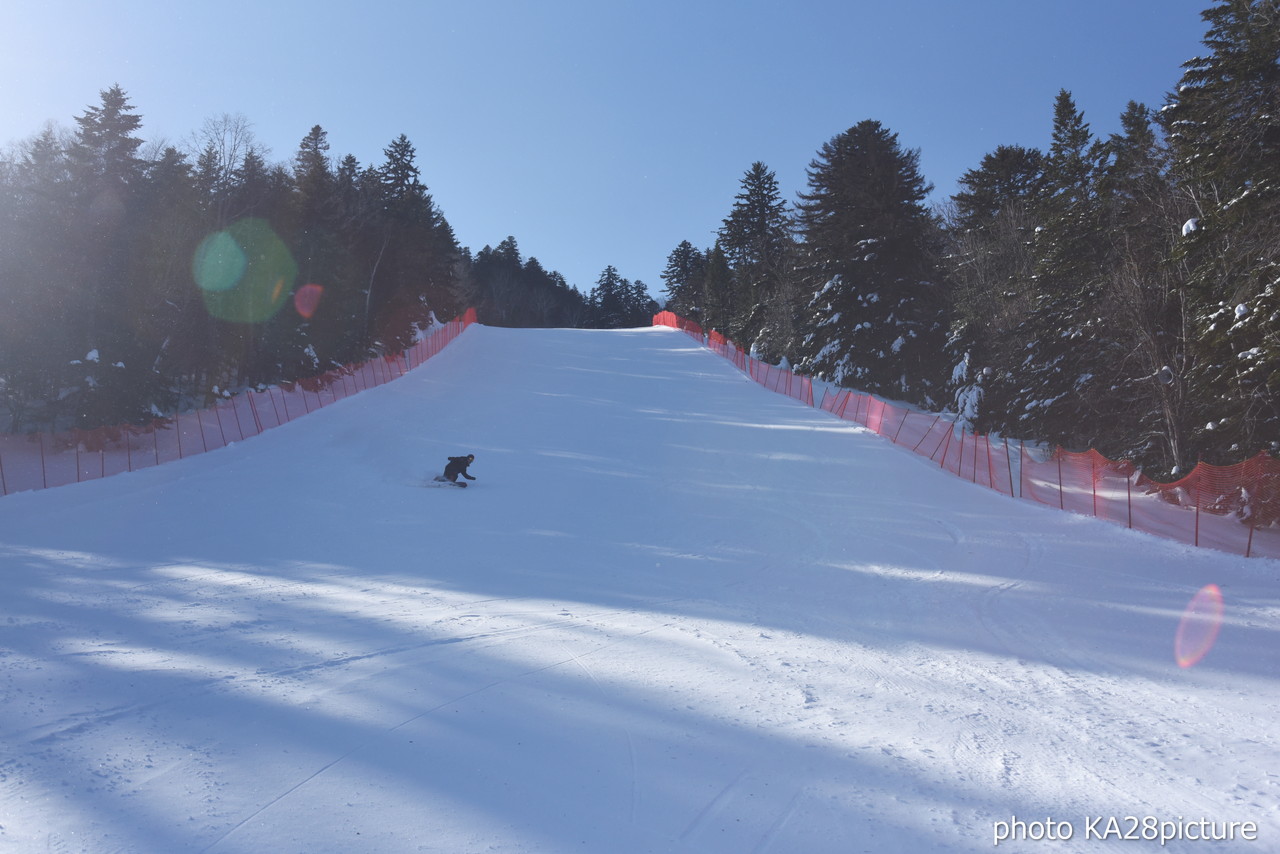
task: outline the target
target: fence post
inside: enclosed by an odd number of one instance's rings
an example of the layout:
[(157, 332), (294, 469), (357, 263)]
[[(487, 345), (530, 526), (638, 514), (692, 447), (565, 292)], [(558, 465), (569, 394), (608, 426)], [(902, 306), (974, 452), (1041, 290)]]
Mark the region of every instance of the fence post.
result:
[(253, 396), (255, 392), (252, 389), (246, 392), (257, 432), (259, 436), (263, 431), (261, 422), (256, 410), (256, 404)]
[(897, 440), (910, 414), (910, 410), (904, 410), (904, 416), (892, 440), (894, 444), (897, 444)]
[(42, 469), (42, 488), (48, 488), (47, 475), (47, 471), (45, 462), (45, 458), (43, 436), (42, 432), (38, 434), (39, 438), (40, 450)]
[(285, 418), (281, 420), (279, 409), (276, 404), (272, 386), (268, 387), (266, 392), (272, 405), (276, 418), (276, 422), (277, 426), (288, 422), (288, 417), (287, 400), (284, 402)]
[(1097, 493), (1098, 475), (1098, 469), (1095, 455), (1090, 454), (1092, 487), (1093, 497), (1093, 514), (1095, 518), (1098, 516), (1098, 497)]
[(986, 447), (988, 466), (988, 485), (993, 489), (995, 489), (994, 480), (994, 469), (991, 455), (989, 439), (989, 434), (984, 435), (984, 440)]
[(1132, 480), (1132, 475), (1130, 475), (1126, 480), (1127, 522), (1127, 527), (1132, 530), (1132, 498), (1131, 494)]
[(207, 440), (203, 426), (203, 420), (201, 416), (201, 410), (197, 409), (195, 412), (197, 423), (202, 440), (203, 452), (208, 452)]
[(935, 417), (935, 420), (918, 441), (911, 451), (918, 452), (919, 447), (927, 437), (931, 434), (934, 427), (937, 423), (941, 416), (940, 414)]
[(7, 484), (5, 480), (3, 464), (3, 454), (0, 452), (0, 494), (7, 495)]
[(954, 433), (953, 425), (948, 424), (945, 434), (945, 447), (942, 448), (942, 455), (940, 461), (940, 467), (945, 468), (945, 462)]
[(218, 402), (215, 402), (213, 407), (218, 425), (223, 447), (226, 447), (227, 443), (224, 427), (221, 418)]
[(1201, 489), (1200, 485), (1202, 478), (1199, 463), (1193, 473), (1195, 480), (1195, 500), (1196, 504), (1195, 511), (1195, 522), (1194, 545), (1198, 547), (1201, 498)]
[(1060, 502), (1060, 509), (1065, 509), (1065, 504), (1064, 489), (1062, 471), (1062, 450), (1060, 447), (1056, 452), (1058, 463)]
[(1012, 471), (1011, 453), (1009, 447), (1007, 437), (1003, 437), (1006, 450), (1006, 456), (1010, 486), (1010, 497), (1015, 498)]

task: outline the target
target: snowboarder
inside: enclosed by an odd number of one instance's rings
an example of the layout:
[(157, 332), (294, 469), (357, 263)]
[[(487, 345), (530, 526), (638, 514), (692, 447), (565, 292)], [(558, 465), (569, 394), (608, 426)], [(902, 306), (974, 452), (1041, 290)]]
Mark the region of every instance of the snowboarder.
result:
[(467, 472), (468, 467), (475, 459), (474, 454), (469, 454), (465, 456), (449, 457), (449, 461), (442, 475), (435, 477), (436, 482), (442, 482), (446, 481), (460, 487), (464, 487), (468, 484), (458, 482), (458, 476), (460, 475), (468, 480), (477, 480)]

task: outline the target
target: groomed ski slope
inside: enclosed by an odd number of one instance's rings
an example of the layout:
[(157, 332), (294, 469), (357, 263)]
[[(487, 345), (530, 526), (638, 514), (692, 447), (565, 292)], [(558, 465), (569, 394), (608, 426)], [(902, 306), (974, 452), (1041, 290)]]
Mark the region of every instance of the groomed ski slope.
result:
[[(1051, 822), (1070, 842), (1005, 842), (996, 851), (1280, 851), (1280, 566), (1175, 544), (1003, 497), (959, 480), (856, 426), (764, 390), (684, 335), (664, 328), (617, 332), (474, 328), (417, 371), (251, 440), (161, 468), (0, 500), (0, 851), (255, 854), (262, 852), (697, 852), (803, 854), (991, 852), (998, 822)], [(1198, 666), (1181, 670), (1173, 659), (1178, 616), (1199, 588), (1219, 584), (1228, 605), (1219, 641)], [(1128, 841), (1095, 833), (1132, 831), (1125, 818), (1256, 824), (1256, 842)], [(423, 488), (450, 455), (474, 452), (476, 482), (467, 490)]]

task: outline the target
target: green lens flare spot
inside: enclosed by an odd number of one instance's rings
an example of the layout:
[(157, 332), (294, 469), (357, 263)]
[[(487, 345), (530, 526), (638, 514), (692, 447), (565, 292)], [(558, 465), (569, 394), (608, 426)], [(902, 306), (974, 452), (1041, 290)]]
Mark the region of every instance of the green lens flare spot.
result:
[(258, 218), (247, 218), (238, 221), (225, 230), (209, 236), (199, 245), (193, 260), (193, 273), (210, 314), (222, 320), (243, 323), (260, 323), (272, 318), (291, 296), (298, 271), (296, 263), (287, 247), (266, 221)]
[(248, 265), (247, 259), (243, 251), (228, 231), (220, 231), (205, 238), (197, 248), (193, 261), (193, 275), (198, 286), (204, 291), (224, 291), (235, 287), (244, 275)]

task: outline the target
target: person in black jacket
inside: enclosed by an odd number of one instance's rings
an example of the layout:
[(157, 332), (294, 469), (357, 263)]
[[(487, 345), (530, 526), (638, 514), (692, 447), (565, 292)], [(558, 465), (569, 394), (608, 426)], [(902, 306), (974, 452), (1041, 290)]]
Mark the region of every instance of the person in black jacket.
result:
[(474, 453), (468, 455), (448, 458), (448, 463), (442, 476), (435, 479), (440, 480), (446, 480), (464, 488), (466, 483), (458, 483), (458, 476), (460, 475), (468, 480), (477, 480), (467, 472), (468, 466), (475, 460)]

